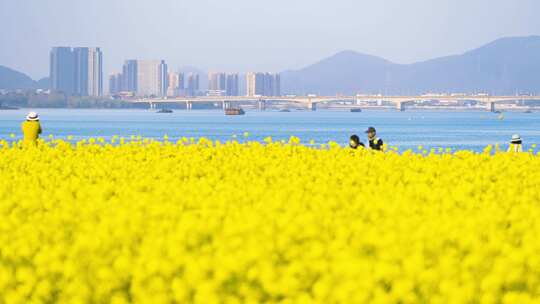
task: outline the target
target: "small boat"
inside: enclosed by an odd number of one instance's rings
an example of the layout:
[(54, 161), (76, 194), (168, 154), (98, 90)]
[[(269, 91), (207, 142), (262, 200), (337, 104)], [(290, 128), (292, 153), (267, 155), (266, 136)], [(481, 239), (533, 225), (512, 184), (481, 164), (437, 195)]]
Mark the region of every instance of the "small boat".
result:
[(362, 109), (360, 108), (353, 108), (349, 110), (351, 111), (349, 112), (355, 112), (353, 113), (362, 112)]
[(169, 109), (161, 109), (156, 112), (157, 113), (173, 113), (173, 110)]
[(524, 113), (533, 113), (532, 110), (528, 109), (529, 110), (524, 111)]
[(501, 114), (503, 112), (499, 111), (494, 111), (493, 113), (497, 114)]
[(280, 112), (292, 112), (288, 109), (282, 109), (280, 110), (278, 111)]
[(241, 108), (229, 108), (231, 109), (226, 109), (225, 112), (226, 115), (244, 115), (245, 113), (245, 111)]

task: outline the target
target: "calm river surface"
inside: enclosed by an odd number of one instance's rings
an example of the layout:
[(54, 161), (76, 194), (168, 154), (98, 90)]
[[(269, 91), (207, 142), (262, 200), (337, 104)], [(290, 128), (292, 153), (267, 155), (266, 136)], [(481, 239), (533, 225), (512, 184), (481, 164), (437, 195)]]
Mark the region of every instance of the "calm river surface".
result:
[[(66, 137), (70, 135), (77, 139), (93, 137), (103, 137), (107, 139), (115, 135), (122, 136), (140, 135), (144, 137), (161, 138), (166, 134), (172, 139), (183, 137), (206, 137), (211, 139), (224, 141), (233, 139), (235, 135), (242, 140), (244, 132), (249, 132), (249, 140), (261, 140), (270, 135), (274, 140), (287, 139), (292, 135), (300, 137), (305, 144), (313, 139), (316, 143), (325, 143), (331, 140), (345, 145), (350, 135), (355, 133), (364, 138), (363, 131), (369, 126), (376, 127), (380, 136), (386, 142), (403, 150), (420, 146), (481, 150), (488, 144), (506, 144), (514, 133), (520, 133), (527, 149), (533, 143), (540, 144), (540, 113), (532, 113), (504, 112), (504, 119), (493, 113), (478, 111), (366, 111), (359, 113), (329, 110), (281, 112), (268, 110), (263, 112), (248, 110), (244, 116), (225, 116), (221, 110), (176, 110), (170, 114), (159, 114), (149, 110), (117, 110), (39, 109), (45, 137), (51, 134), (58, 138)], [(20, 137), (20, 125), (28, 111), (28, 109), (0, 111), (0, 139), (10, 140), (10, 133)]]

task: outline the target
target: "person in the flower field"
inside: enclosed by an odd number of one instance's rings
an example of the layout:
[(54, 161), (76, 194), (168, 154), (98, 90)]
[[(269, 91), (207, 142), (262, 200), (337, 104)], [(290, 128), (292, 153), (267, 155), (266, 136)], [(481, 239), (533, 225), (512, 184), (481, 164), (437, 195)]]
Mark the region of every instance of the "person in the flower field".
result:
[(39, 115), (35, 112), (31, 112), (26, 116), (26, 120), (21, 124), (21, 128), (23, 133), (23, 142), (26, 144), (36, 144), (37, 140), (42, 132), (41, 125), (39, 119)]
[(517, 134), (514, 134), (511, 139), (510, 144), (508, 150), (508, 152), (522, 152), (523, 150), (522, 145), (522, 141), (521, 137)]
[(357, 149), (360, 147), (365, 147), (364, 143), (361, 142), (359, 136), (355, 134), (350, 136), (349, 147), (353, 149)]
[(382, 139), (378, 138), (376, 133), (376, 129), (374, 127), (370, 127), (364, 132), (367, 133), (368, 139), (368, 144), (370, 149), (375, 150), (382, 151), (384, 147), (384, 143), (383, 143)]

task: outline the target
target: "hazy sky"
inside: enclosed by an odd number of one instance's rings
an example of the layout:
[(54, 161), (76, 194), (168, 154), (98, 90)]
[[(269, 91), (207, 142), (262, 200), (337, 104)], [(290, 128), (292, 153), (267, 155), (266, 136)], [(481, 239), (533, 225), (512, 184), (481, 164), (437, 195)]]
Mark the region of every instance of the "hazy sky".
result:
[(407, 63), (466, 51), (501, 37), (540, 34), (540, 0), (273, 0), (10, 0), (0, 0), (0, 64), (25, 72), (35, 79), (48, 75), (48, 54), (51, 46), (101, 46), (104, 52), (105, 73), (120, 70), (123, 60), (131, 58), (148, 59), (165, 59), (171, 68), (176, 69), (181, 66), (193, 66), (206, 70), (218, 70), (235, 71), (260, 70), (278, 71), (303, 67), (336, 52), (347, 49), (380, 56), (398, 63)]

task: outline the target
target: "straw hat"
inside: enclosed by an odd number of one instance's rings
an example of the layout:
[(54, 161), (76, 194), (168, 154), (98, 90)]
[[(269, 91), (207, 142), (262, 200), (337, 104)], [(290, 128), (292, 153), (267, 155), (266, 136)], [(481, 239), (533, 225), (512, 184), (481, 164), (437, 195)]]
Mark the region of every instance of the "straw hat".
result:
[(513, 135), (512, 136), (511, 142), (513, 143), (516, 142), (520, 142), (521, 140), (520, 136), (517, 134), (515, 134)]
[(27, 120), (30, 121), (38, 121), (39, 119), (39, 115), (35, 112), (29, 112), (27, 116), (26, 117)]

